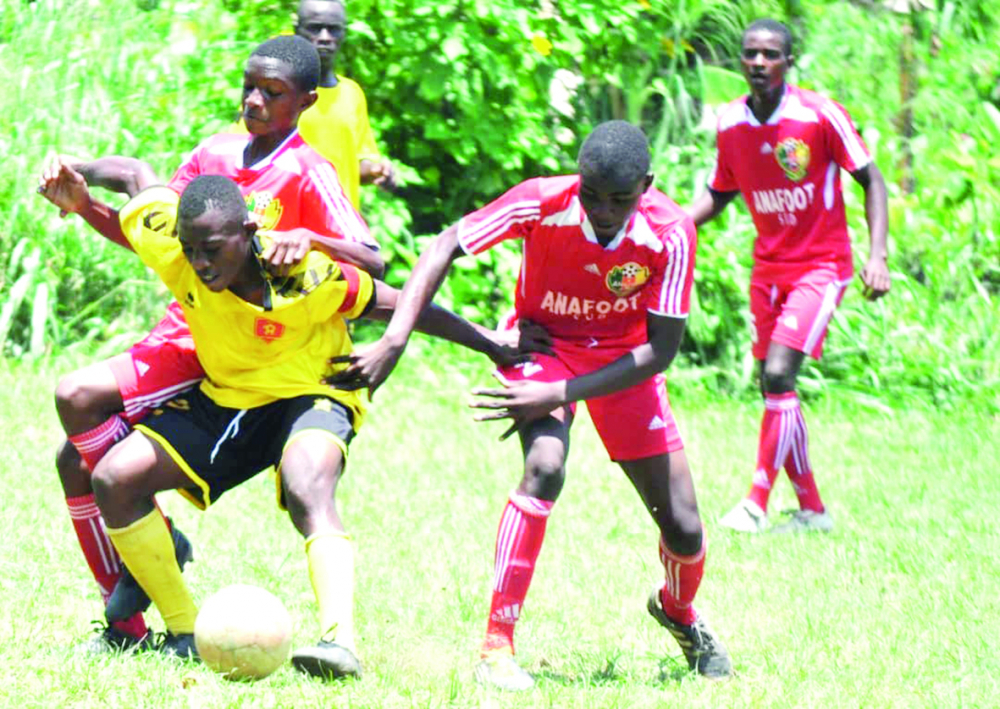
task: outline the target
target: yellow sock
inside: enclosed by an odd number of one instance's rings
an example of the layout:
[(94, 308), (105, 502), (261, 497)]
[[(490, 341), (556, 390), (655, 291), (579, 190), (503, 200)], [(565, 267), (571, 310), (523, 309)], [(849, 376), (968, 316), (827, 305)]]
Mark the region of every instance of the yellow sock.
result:
[(332, 641), (355, 652), (353, 617), (354, 563), (353, 547), (349, 536), (342, 532), (322, 532), (306, 539), (306, 548), (310, 577), (319, 608), (321, 639)]
[(175, 554), (171, 533), (160, 511), (155, 509), (146, 516), (123, 528), (107, 529), (108, 534), (131, 573), (156, 605), (169, 631), (174, 634), (193, 633), (197, 609), (185, 584)]

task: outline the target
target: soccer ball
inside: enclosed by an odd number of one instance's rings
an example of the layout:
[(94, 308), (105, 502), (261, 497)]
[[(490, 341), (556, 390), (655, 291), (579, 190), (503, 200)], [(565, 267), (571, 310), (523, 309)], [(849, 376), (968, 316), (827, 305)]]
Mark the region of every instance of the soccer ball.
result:
[(201, 659), (208, 667), (232, 680), (257, 679), (268, 676), (284, 663), (289, 654), (292, 637), (291, 617), (282, 602), (270, 592), (251, 585), (237, 584), (223, 588), (206, 600), (197, 616), (194, 629), (195, 643)]

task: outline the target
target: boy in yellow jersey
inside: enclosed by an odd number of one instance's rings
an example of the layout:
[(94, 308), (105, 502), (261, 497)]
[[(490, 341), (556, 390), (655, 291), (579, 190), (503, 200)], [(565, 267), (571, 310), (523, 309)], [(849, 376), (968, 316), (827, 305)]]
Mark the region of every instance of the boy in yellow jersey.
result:
[(302, 114), (299, 121), (299, 130), (304, 140), (335, 166), (345, 192), (357, 208), (359, 204), (359, 184), (373, 184), (391, 191), (396, 185), (396, 175), (392, 164), (381, 157), (370, 126), (364, 92), (356, 82), (335, 72), (335, 61), (346, 35), (347, 18), (344, 4), (339, 0), (300, 0), (295, 33), (312, 43), (320, 55), (321, 71), (317, 102)]
[[(181, 394), (154, 411), (98, 463), (92, 478), (97, 503), (121, 558), (157, 606), (169, 630), (159, 650), (176, 656), (197, 656), (192, 634), (197, 610), (176, 562), (170, 531), (152, 499), (156, 492), (175, 489), (200, 508), (207, 508), (225, 492), (273, 464), (277, 471), (277, 495), (297, 530), (304, 536), (310, 576), (319, 607), (320, 641), (293, 654), (293, 665), (308, 674), (334, 678), (360, 675), (353, 633), (353, 550), (333, 500), (349, 445), (364, 416), (358, 392), (334, 389), (323, 381), (332, 374), (329, 359), (353, 349), (344, 320), (392, 310), (398, 292), (359, 269), (313, 251), (285, 277), (271, 278), (259, 257), (270, 241), (267, 233), (258, 234), (237, 184), (225, 177), (207, 174), (194, 179), (180, 196), (168, 187), (155, 186), (142, 191), (120, 210), (121, 229), (136, 254), (162, 278), (182, 307), (207, 376), (198, 388)], [(424, 321), (426, 330), (504, 360), (505, 356), (485, 331), (435, 307)], [(45, 196), (64, 209), (75, 212), (94, 204), (82, 179), (65, 166), (61, 179), (50, 183)]]

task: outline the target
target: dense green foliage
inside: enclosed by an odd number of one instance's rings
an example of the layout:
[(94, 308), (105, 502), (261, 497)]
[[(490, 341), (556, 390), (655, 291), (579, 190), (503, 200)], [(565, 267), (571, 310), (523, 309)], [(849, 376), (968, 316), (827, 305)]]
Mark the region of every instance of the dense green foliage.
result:
[[(1000, 156), (1000, 80), (994, 54), (1000, 40), (1000, 0), (937, 0), (934, 9), (899, 15), (876, 3), (835, 0), (771, 1), (692, 0), (675, 3), (598, 0), (571, 2), (352, 0), (350, 32), (340, 68), (363, 84), (382, 149), (400, 166), (407, 185), (393, 198), (365, 189), (365, 211), (390, 260), (389, 281), (402, 283), (426, 239), (464, 213), (527, 176), (572, 171), (577, 143), (596, 122), (617, 116), (642, 123), (654, 143), (657, 185), (684, 205), (701, 189), (714, 149), (711, 108), (743, 92), (735, 62), (740, 30), (750, 18), (765, 14), (791, 19), (802, 35), (794, 80), (832, 96), (849, 109), (890, 182), (893, 294), (871, 307), (853, 290), (842, 305), (824, 360), (804, 374), (814, 391), (833, 383), (862, 393), (928, 397), (943, 403), (971, 397), (998, 407), (1000, 326)], [(197, 140), (228, 125), (236, 115), (243, 61), (257, 41), (290, 27), (294, 0), (212, 0), (201, 3), (63, 0), (0, 0), (0, 69), (8, 89), (0, 99), (0, 195), (8, 207), (0, 217), (0, 352), (19, 358), (113, 338), (108, 351), (147, 326), (161, 306), (143, 269), (129, 256), (91, 236), (72, 218), (63, 222), (31, 190), (45, 153), (57, 151), (93, 156), (116, 152), (144, 157), (166, 176)], [(743, 206), (732, 208), (700, 234), (696, 301), (684, 350), (687, 366), (676, 368), (675, 379), (713, 390), (745, 392), (752, 390), (745, 303), (753, 229)], [(482, 322), (494, 321), (509, 302), (518, 254), (500, 248), (479, 261), (460, 262), (439, 300)], [(849, 216), (863, 262), (867, 239), (859, 188), (846, 184)], [(901, 99), (901, 68), (918, 86), (914, 98)], [(912, 64), (900, 65), (906, 27), (912, 28)], [(895, 187), (910, 169), (902, 157), (912, 153), (913, 193)], [(905, 130), (904, 108), (912, 113), (911, 128)]]

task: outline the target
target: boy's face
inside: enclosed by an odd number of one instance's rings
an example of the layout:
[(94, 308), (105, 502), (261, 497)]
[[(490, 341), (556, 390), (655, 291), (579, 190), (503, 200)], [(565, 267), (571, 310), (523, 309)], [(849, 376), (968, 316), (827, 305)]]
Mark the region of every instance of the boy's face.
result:
[(752, 94), (758, 96), (775, 93), (783, 87), (786, 73), (792, 64), (792, 57), (786, 54), (782, 36), (768, 30), (755, 30), (746, 34), (742, 44), (741, 59), (742, 69)]
[(178, 224), (178, 237), (184, 255), (204, 285), (214, 292), (224, 291), (240, 281), (250, 260), (251, 238), (255, 229), (253, 222), (248, 219), (241, 221), (210, 205), (204, 213), (190, 220), (181, 220)]
[(633, 184), (622, 184), (597, 176), (581, 176), (579, 195), (581, 204), (598, 239), (605, 241), (613, 239), (632, 217), (636, 210), (642, 195), (652, 182), (652, 175), (648, 175)]
[(288, 63), (274, 58), (254, 55), (248, 60), (244, 76), (242, 99), (243, 118), (248, 132), (254, 135), (287, 132), (296, 126), (299, 115), (315, 101), (316, 93), (299, 90), (292, 79), (293, 72)]
[(304, 0), (300, 4), (298, 22), (296, 26), (296, 34), (311, 42), (317, 50), (324, 65), (328, 64), (337, 54), (344, 40), (346, 33), (346, 10), (341, 2), (326, 0)]

